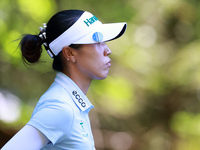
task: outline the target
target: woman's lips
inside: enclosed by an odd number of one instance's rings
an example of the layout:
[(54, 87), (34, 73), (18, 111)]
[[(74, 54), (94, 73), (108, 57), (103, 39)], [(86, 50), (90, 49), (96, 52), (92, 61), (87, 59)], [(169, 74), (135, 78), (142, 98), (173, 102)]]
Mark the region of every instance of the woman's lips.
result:
[(106, 64), (106, 66), (111, 67), (111, 60), (109, 60)]

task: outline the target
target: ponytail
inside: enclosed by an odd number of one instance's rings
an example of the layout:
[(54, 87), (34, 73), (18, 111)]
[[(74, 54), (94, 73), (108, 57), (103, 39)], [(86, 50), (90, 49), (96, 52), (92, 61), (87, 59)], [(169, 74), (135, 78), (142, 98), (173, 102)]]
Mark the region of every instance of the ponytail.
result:
[[(24, 35), (20, 43), (21, 50), (22, 54), (22, 58), (25, 63), (25, 64), (29, 64), (36, 63), (38, 62), (41, 56), (42, 50), (42, 45), (44, 45), (44, 47), (47, 51), (49, 55), (53, 58), (53, 64), (52, 66), (55, 71), (59, 71), (62, 72), (64, 68), (64, 63), (62, 59), (62, 54), (61, 52), (56, 56), (52, 53), (50, 48), (49, 47), (49, 43), (50, 43), (58, 37), (75, 23), (80, 17), (84, 12), (85, 11), (77, 10), (65, 10), (60, 12), (59, 12), (53, 16), (52, 17), (48, 22), (47, 25), (43, 23), (43, 28), (39, 27), (40, 31), (39, 35), (34, 35), (28, 34)], [(73, 44), (69, 46), (77, 50), (81, 46), (79, 45), (75, 45)]]
[(20, 43), (21, 50), (22, 54), (22, 58), (25, 63), (28, 64), (34, 63), (38, 62), (42, 52), (42, 45), (43, 41), (40, 37), (36, 35), (27, 34), (25, 35), (24, 35)]

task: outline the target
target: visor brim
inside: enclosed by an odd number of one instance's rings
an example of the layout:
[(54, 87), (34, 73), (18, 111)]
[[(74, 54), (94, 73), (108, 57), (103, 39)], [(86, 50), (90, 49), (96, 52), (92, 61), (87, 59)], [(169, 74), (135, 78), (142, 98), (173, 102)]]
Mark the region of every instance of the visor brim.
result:
[(112, 23), (108, 24), (102, 24), (96, 27), (95, 28), (94, 30), (85, 36), (74, 42), (73, 44), (90, 44), (97, 43), (92, 37), (95, 32), (100, 32), (101, 34), (102, 32), (103, 38), (101, 42), (105, 42), (109, 41), (114, 40), (122, 36), (126, 30), (127, 26), (127, 23)]

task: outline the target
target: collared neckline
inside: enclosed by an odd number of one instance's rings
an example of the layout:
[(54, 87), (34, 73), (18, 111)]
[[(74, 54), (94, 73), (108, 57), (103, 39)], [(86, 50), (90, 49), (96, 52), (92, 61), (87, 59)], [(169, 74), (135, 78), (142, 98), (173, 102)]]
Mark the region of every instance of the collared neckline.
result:
[(82, 91), (76, 84), (73, 80), (68, 77), (68, 76), (61, 72), (58, 72), (55, 79), (55, 82), (62, 86), (69, 93), (77, 107), (83, 111), (88, 110), (86, 109), (90, 109), (94, 107), (91, 103), (87, 97)]

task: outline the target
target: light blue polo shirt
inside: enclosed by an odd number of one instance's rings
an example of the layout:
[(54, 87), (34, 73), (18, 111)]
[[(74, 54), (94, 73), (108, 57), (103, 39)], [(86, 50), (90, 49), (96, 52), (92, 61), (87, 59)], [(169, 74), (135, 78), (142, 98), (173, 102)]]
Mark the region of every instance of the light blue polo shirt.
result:
[(88, 99), (76, 84), (68, 77), (64, 73), (59, 72), (56, 76), (54, 83), (50, 87), (42, 96), (38, 102), (33, 112), (32, 116), (30, 120), (27, 124), (32, 126), (36, 128), (46, 136), (51, 142), (41, 150), (93, 150), (95, 149), (94, 145), (94, 141), (91, 129), (90, 122), (88, 114), (90, 110), (93, 106)]

